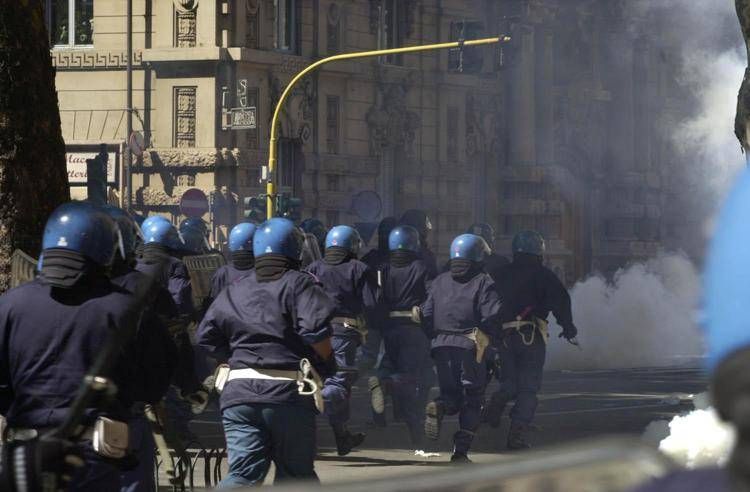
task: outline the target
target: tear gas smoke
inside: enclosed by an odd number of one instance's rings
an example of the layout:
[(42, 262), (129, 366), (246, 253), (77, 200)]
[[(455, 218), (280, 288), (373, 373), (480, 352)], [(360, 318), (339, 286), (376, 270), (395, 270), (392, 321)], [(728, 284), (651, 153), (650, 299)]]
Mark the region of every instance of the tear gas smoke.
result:
[[(737, 174), (743, 167), (745, 162), (738, 142), (734, 135), (734, 122), (737, 95), (747, 62), (746, 49), (734, 8), (733, 1), (658, 0), (639, 0), (630, 4), (632, 18), (637, 19), (631, 27), (635, 31), (648, 33), (647, 37), (656, 41), (656, 46), (664, 57), (677, 57), (678, 72), (674, 75), (685, 89), (685, 94), (672, 96), (674, 100), (670, 116), (664, 116), (657, 128), (665, 133), (675, 152), (673, 168), (669, 173), (672, 188), (683, 191), (674, 198), (678, 202), (672, 208), (676, 213), (691, 217), (698, 226), (693, 228), (692, 233), (705, 239), (711, 232), (711, 219)], [(687, 245), (675, 245), (683, 248)]]
[(670, 421), (665, 420), (653, 422), (646, 429), (643, 438), (648, 441), (658, 445), (660, 450), (681, 465), (688, 468), (693, 468), (724, 465), (728, 460), (736, 438), (734, 430), (732, 426), (721, 421), (713, 408), (708, 405), (708, 395), (704, 393), (694, 397), (695, 410), (689, 413), (675, 417)]
[(571, 291), (573, 318), (578, 328), (582, 351), (555, 339), (562, 330), (554, 323), (550, 324), (551, 340), (548, 346), (548, 369), (602, 369), (657, 366), (672, 366), (685, 362), (685, 358), (696, 358), (704, 352), (695, 313), (700, 291), (700, 278), (694, 266), (684, 254), (663, 254), (644, 263), (633, 264), (617, 272), (610, 282), (597, 274), (577, 283)]

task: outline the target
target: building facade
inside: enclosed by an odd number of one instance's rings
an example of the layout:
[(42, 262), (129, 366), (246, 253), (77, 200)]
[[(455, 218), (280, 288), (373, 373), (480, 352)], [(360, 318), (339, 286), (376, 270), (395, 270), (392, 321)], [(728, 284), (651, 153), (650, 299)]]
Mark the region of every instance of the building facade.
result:
[[(307, 77), (292, 94), (281, 115), (277, 182), (281, 190), (304, 200), (303, 217), (318, 217), (325, 223), (371, 223), (413, 207), (428, 210), (434, 226), (432, 248), (445, 259), (450, 241), (475, 221), (488, 222), (496, 228), (500, 252), (508, 252), (512, 235), (527, 227), (540, 230), (548, 240), (549, 264), (569, 283), (594, 270), (609, 272), (630, 260), (654, 255), (668, 230), (664, 215), (668, 145), (655, 130), (660, 115), (670, 111), (674, 71), (648, 34), (636, 32), (624, 22), (623, 1), (604, 0), (133, 0), (133, 128), (144, 136), (144, 155), (133, 157), (133, 207), (141, 212), (170, 214), (179, 221), (179, 199), (186, 189), (199, 188), (212, 198), (211, 220), (216, 241), (224, 240), (227, 228), (241, 219), (242, 198), (264, 193), (260, 169), (267, 163), (270, 114), (289, 80), (309, 63), (331, 54), (494, 36), (502, 30), (514, 39), (501, 50), (491, 47), (335, 62)], [(79, 161), (105, 144), (110, 152), (112, 188), (121, 190), (126, 133), (126, 13), (124, 0), (48, 0), (47, 10), (63, 130), (71, 161)], [(245, 125), (244, 129), (229, 128), (233, 107)], [(111, 198), (124, 199), (119, 190)]]

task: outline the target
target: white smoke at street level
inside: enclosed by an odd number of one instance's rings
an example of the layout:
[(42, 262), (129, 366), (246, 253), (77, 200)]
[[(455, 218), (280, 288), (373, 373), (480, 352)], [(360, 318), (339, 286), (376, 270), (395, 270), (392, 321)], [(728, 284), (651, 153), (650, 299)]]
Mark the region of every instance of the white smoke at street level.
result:
[(643, 437), (646, 441), (658, 445), (659, 449), (679, 464), (687, 468), (693, 468), (724, 465), (728, 460), (735, 441), (736, 435), (732, 426), (720, 420), (715, 410), (709, 405), (707, 393), (695, 395), (693, 401), (695, 409), (689, 413), (674, 417), (670, 422), (665, 420), (652, 422), (645, 430)]
[(682, 254), (663, 254), (646, 262), (633, 264), (617, 272), (610, 282), (598, 274), (577, 283), (571, 291), (573, 317), (578, 330), (582, 349), (578, 350), (557, 337), (561, 330), (555, 323), (550, 323), (550, 342), (548, 346), (547, 369), (606, 369), (636, 367), (669, 366), (682, 363), (687, 358), (699, 357), (703, 352), (702, 340), (696, 321), (696, 313), (700, 292), (700, 278), (693, 264)]

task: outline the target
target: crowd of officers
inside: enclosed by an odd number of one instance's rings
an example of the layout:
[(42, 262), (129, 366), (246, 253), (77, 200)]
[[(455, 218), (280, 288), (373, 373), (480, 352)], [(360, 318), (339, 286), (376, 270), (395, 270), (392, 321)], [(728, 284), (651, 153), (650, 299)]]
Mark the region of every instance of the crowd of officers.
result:
[[(428, 241), (431, 224), (425, 212), (410, 209), (399, 219), (385, 218), (378, 227), (378, 246), (359, 259), (363, 243), (356, 229), (342, 224), (327, 231), (318, 220), (308, 219), (300, 227), (281, 217), (257, 225), (242, 222), (233, 228), (228, 239), (228, 263), (214, 273), (209, 301), (194, 307), (189, 276), (181, 257), (210, 252), (204, 222), (189, 218), (177, 228), (161, 215), (140, 218), (113, 207), (73, 201), (56, 209), (46, 224), (37, 278), (0, 296), (0, 414), (6, 418), (5, 445), (32, 441), (62, 425), (91, 366), (114, 335), (118, 343), (106, 381), (113, 389), (92, 400), (75, 431), (77, 456), (87, 464), (59, 473), (72, 490), (154, 490), (154, 440), (162, 431), (189, 439), (188, 420), (205, 409), (212, 394), (218, 393), (230, 470), (220, 486), (233, 487), (263, 483), (272, 462), (278, 479), (315, 479), (316, 415), (324, 413), (332, 429), (339, 456), (362, 444), (366, 435), (349, 430), (351, 389), (357, 378), (367, 376), (374, 425), (387, 426), (386, 402), (390, 401), (394, 420), (406, 423), (410, 448), (422, 451), (426, 440), (438, 440), (445, 415), (459, 415), (451, 461), (464, 464), (481, 419), (497, 427), (507, 404), (512, 403), (507, 449), (529, 448), (526, 435), (535, 413), (548, 339), (547, 316), (553, 313), (566, 339), (576, 342), (569, 295), (557, 277), (543, 265), (544, 239), (534, 231), (520, 232), (513, 240), (512, 262), (493, 252), (493, 228), (478, 223), (452, 241), (448, 263), (439, 268)], [(323, 258), (304, 262), (304, 232), (317, 237)], [(499, 378), (499, 391), (484, 395), (491, 378)], [(430, 391), (437, 380), (440, 395), (430, 401)]]

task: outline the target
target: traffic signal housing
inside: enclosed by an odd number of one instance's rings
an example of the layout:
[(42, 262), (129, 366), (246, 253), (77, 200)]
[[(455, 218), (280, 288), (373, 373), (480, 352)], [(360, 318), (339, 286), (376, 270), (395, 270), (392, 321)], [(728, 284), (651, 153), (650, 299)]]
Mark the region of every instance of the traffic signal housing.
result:
[(252, 222), (257, 223), (261, 223), (265, 221), (267, 217), (267, 204), (266, 195), (262, 194), (261, 195), (248, 197), (243, 198), (243, 216)]

